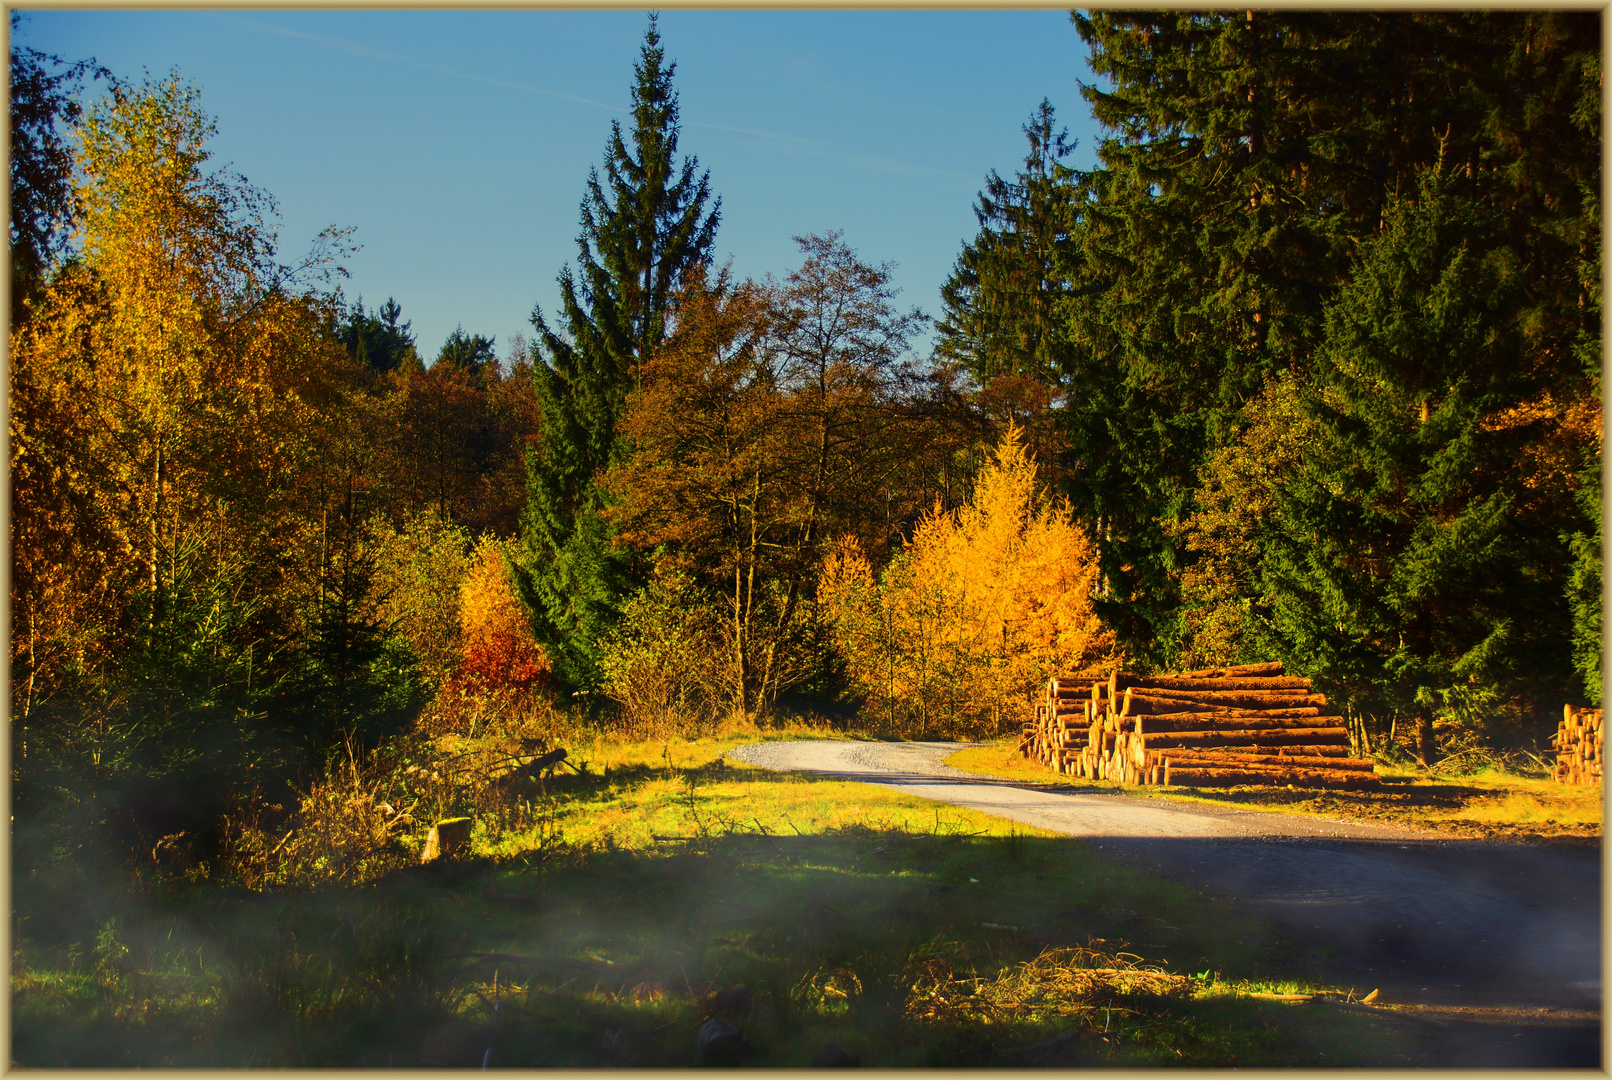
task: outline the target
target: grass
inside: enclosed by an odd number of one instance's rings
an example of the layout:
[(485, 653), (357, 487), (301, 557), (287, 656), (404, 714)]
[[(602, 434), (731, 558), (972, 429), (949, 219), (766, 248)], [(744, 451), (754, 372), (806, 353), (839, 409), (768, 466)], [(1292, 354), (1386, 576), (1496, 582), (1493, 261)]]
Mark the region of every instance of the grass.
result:
[[(1565, 786), (1554, 781), (1492, 769), (1461, 776), (1428, 776), (1415, 770), (1378, 767), (1383, 786), (1377, 791), (1326, 791), (1312, 788), (1236, 787), (1223, 789), (1147, 788), (1147, 794), (1173, 800), (1320, 816), (1337, 819), (1423, 827), (1461, 837), (1578, 845), (1598, 843), (1602, 834), (1603, 802), (1601, 788)], [(1121, 791), (1130, 790), (1114, 782), (1084, 780), (1056, 773), (1019, 755), (1011, 741), (963, 750), (946, 758), (946, 764), (961, 770), (1061, 788)]]
[[(475, 836), (473, 859), (402, 870), (363, 885), (262, 894), (207, 887), (138, 896), (78, 871), (18, 876), (12, 1009), (14, 1063), (34, 1067), (206, 1066), (465, 1067), (804, 1066), (836, 1045), (870, 1067), (1002, 1065), (1272, 1066), (1399, 1063), (1404, 1035), (1374, 1016), (1292, 1007), (1244, 996), (1251, 989), (1317, 988), (1278, 966), (1264, 926), (1185, 888), (1125, 867), (1077, 841), (877, 788), (726, 763), (721, 755), (746, 736), (591, 748), (588, 775), (556, 779), (531, 794), (545, 811), (530, 831)], [(720, 1018), (742, 1035), (700, 1047), (701, 1026)]]

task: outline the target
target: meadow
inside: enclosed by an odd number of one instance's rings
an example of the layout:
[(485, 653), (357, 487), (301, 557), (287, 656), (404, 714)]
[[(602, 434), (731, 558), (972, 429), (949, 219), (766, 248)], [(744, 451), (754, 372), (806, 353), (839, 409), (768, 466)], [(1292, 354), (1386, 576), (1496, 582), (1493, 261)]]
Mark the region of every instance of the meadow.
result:
[[(479, 823), (468, 856), (390, 870), (369, 881), (253, 891), (202, 882), (114, 892), (86, 867), (63, 863), (15, 882), (12, 1060), (30, 1067), (795, 1066), (853, 1058), (865, 1066), (1390, 1064), (1406, 1060), (1405, 1031), (1379, 1015), (1291, 1006), (1248, 994), (1341, 990), (1305, 982), (1301, 961), (1275, 950), (1265, 927), (1187, 889), (1130, 869), (1077, 841), (870, 787), (727, 763), (723, 752), (758, 735), (739, 731), (722, 737), (596, 744), (573, 753), (587, 768), (533, 782), (534, 824), (496, 834)], [(824, 737), (833, 733), (796, 727), (767, 737)]]

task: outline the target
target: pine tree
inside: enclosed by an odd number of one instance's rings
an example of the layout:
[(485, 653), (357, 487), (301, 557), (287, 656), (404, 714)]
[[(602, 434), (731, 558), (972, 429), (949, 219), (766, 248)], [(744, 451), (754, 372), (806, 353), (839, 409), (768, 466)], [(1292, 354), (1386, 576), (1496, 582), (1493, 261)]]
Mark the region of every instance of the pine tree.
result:
[(615, 425), (644, 355), (666, 336), (669, 305), (688, 270), (708, 260), (719, 218), (720, 200), (711, 198), (708, 173), (696, 175), (697, 160), (688, 156), (678, 165), (679, 106), (672, 82), (676, 63), (666, 63), (655, 19), (652, 15), (635, 71), (631, 149), (620, 123), (613, 123), (602, 176), (591, 170), (582, 204), (577, 274), (568, 265), (559, 276), (564, 333), (552, 329), (539, 308), (532, 316), (542, 362), (534, 366), (534, 381), (544, 420), (541, 448), (528, 454), (528, 503), (521, 527), (525, 561), (519, 572), (520, 590), (559, 682), (584, 688), (597, 684), (597, 647), (636, 576), (628, 556), (611, 546), (611, 529), (600, 515), (608, 499), (596, 479), (626, 453)]

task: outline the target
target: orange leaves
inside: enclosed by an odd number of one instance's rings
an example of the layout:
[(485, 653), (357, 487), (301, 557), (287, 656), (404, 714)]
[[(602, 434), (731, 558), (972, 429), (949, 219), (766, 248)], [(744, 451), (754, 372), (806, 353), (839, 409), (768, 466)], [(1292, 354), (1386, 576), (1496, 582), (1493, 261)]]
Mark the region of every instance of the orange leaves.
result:
[(1019, 429), (1012, 427), (978, 478), (973, 500), (954, 513), (933, 511), (921, 520), (911, 541), (875, 584), (869, 564), (854, 543), (843, 544), (825, 560), (818, 593), (852, 677), (872, 714), (881, 714), (898, 733), (995, 734), (1020, 714), (1032, 687), (1049, 675), (1076, 671), (1116, 660), (1114, 635), (1099, 622), (1090, 599), (1098, 576), (1095, 546), (1074, 523), (1067, 506), (1036, 501), (1035, 466), (1023, 447)]
[(545, 684), (550, 668), (545, 652), (533, 637), (527, 616), (513, 593), (511, 577), (502, 542), (486, 536), (477, 546), (471, 566), (460, 589), (460, 626), (462, 637), (460, 677), (469, 688), (528, 692)]

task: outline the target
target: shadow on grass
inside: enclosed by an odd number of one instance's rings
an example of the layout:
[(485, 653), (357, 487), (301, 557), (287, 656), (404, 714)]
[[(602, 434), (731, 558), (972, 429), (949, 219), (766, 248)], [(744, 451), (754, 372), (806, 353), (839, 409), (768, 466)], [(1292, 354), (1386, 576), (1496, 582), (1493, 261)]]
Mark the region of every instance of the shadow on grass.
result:
[(1282, 979), (1267, 928), (1254, 919), (1069, 840), (1019, 835), (985, 836), (858, 826), (806, 837), (732, 833), (663, 843), (658, 850), (559, 849), (501, 863), (479, 860), (402, 870), (366, 887), (255, 896), (206, 888), (162, 898), (107, 894), (108, 921), (45, 917), (59, 898), (43, 881), (21, 881), (15, 898), (23, 932), (13, 975), (13, 1060), (27, 1066), (623, 1067), (802, 1066), (836, 1057), (874, 1067), (1401, 1064), (1426, 1058), (1417, 1032), (1373, 1017), (1191, 993), (1215, 982)]
[[(52, 890), (23, 884), (16, 897), (22, 932), (13, 982), (13, 1059), (29, 1066), (594, 1066), (807, 1065), (835, 1045), (867, 1065), (1008, 1064), (1047, 1056), (1117, 1063), (1287, 1061), (1291, 1050), (1273, 1031), (1210, 1020), (1225, 1004), (1190, 1002), (1167, 960), (1176, 955), (1192, 970), (1257, 975), (1258, 947), (1196, 936), (1183, 916), (1196, 901), (1187, 891), (1125, 870), (1063, 841), (1013, 835), (998, 838), (853, 828), (834, 836), (741, 835), (667, 844), (664, 851), (560, 851), (523, 863), (472, 862), (398, 872), (369, 887), (277, 895), (243, 895), (210, 888), (159, 899), (108, 894), (94, 912), (119, 911), (101, 924), (40, 917), (53, 906)], [(1015, 972), (1020, 1002), (980, 995), (980, 988)], [(719, 1019), (737, 1034), (700, 1043), (701, 1024)]]

